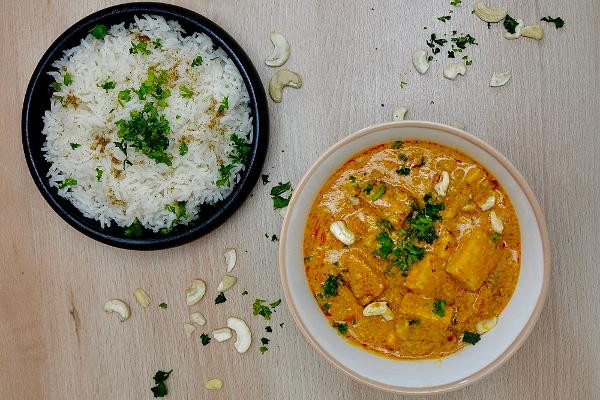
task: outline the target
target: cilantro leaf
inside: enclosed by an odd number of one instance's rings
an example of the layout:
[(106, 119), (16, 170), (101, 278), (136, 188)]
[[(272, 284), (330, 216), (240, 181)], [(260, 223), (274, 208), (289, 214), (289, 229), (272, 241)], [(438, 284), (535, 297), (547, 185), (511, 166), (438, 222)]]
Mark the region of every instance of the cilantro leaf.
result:
[(396, 173), (397, 173), (404, 176), (409, 175), (411, 170), (407, 167), (402, 167), (398, 169), (397, 168)]
[(326, 279), (322, 285), (323, 292), (325, 295), (332, 296), (337, 296), (338, 292), (339, 284), (338, 277), (330, 274)]
[(223, 292), (219, 292), (218, 296), (214, 299), (215, 304), (219, 304), (223, 303), (227, 300)]
[(100, 182), (103, 174), (103, 170), (102, 169), (97, 167), (95, 170), (96, 170), (96, 178), (98, 182)]
[(504, 20), (503, 24), (504, 28), (510, 33), (514, 35), (516, 27), (519, 23), (513, 18), (509, 15), (507, 14)]
[(229, 109), (228, 96), (225, 96), (219, 105), (217, 112), (221, 112), (227, 109)]
[(78, 143), (70, 143), (70, 148), (71, 146), (72, 150), (74, 150), (80, 147), (81, 145)]
[(124, 89), (126, 90), (119, 91), (118, 94), (118, 100), (121, 105), (122, 106), (123, 106), (123, 102), (127, 102), (131, 100), (131, 98), (130, 94), (131, 90), (129, 89)]
[(203, 61), (202, 57), (199, 55), (196, 57), (195, 57), (191, 64), (192, 67), (194, 67), (202, 65)]
[(137, 43), (131, 42), (131, 48), (129, 49), (129, 53), (132, 54), (136, 54), (141, 53), (139, 54), (147, 55), (151, 54), (151, 51), (147, 49), (147, 45), (145, 42), (141, 41)]
[(270, 193), (272, 196), (279, 195), (291, 189), (291, 184), (289, 181), (285, 183), (280, 183), (275, 186), (271, 189)]
[(209, 344), (211, 340), (210, 336), (205, 333), (202, 333), (200, 336), (201, 342), (203, 346), (205, 346)]
[(451, 16), (449, 15), (444, 15), (446, 16), (441, 16), (437, 18), (440, 21), (445, 23), (447, 21), (451, 19)]
[(270, 326), (266, 326), (265, 328), (266, 332), (271, 333), (272, 331), (272, 327)]
[(281, 304), (282, 300), (280, 299), (278, 299), (278, 300), (271, 303), (270, 302), (270, 307), (273, 308), (275, 308)]
[(168, 304), (164, 302), (162, 302), (157, 306), (162, 309), (166, 309), (168, 308)]
[(73, 178), (67, 178), (57, 187), (60, 189), (62, 189), (66, 187), (73, 186), (77, 184), (77, 180)]
[(63, 77), (63, 82), (65, 86), (68, 86), (72, 84), (73, 80), (72, 76), (70, 73), (66, 72), (65, 73)]
[(541, 21), (544, 21), (550, 23), (554, 23), (556, 29), (562, 28), (565, 24), (563, 19), (560, 17), (554, 18), (550, 16), (545, 17), (541, 18)]
[(111, 81), (108, 81), (99, 86), (107, 92), (110, 90), (114, 89), (116, 87), (116, 83)]
[(185, 142), (181, 142), (179, 146), (179, 152), (180, 156), (182, 156), (188, 153), (188, 146)]
[(124, 232), (125, 236), (138, 238), (142, 236), (142, 233), (143, 227), (140, 221), (136, 218), (136, 220), (128, 227), (124, 230)]
[(348, 330), (348, 326), (347, 323), (337, 323), (333, 325), (336, 327), (337, 327), (338, 333), (342, 335), (346, 334)]
[(107, 35), (108, 31), (108, 27), (102, 24), (99, 24), (94, 26), (89, 32), (93, 37), (99, 40), (102, 40)]
[(155, 386), (151, 388), (151, 390), (155, 398), (158, 397), (163, 397), (168, 394), (168, 390), (165, 382), (169, 377), (173, 370), (167, 372), (159, 370), (156, 373), (153, 378), (154, 382), (155, 382)]
[(261, 340), (261, 344), (265, 345), (269, 344), (270, 340), (267, 338), (263, 337), (259, 340)]
[(451, 3), (451, 5), (456, 7), (461, 5), (461, 1), (463, 0), (451, 0), (450, 5)]
[(439, 299), (434, 301), (433, 309), (433, 313), (441, 317), (445, 316), (446, 301), (442, 299)]
[(194, 93), (191, 89), (184, 85), (180, 85), (179, 90), (180, 88), (180, 94), (182, 98), (189, 98), (193, 97)]
[(265, 301), (266, 300), (259, 299), (257, 298), (253, 304), (253, 314), (254, 316), (259, 315), (263, 316), (265, 320), (270, 320), (272, 312), (270, 308), (268, 306), (264, 305)]
[(481, 337), (479, 334), (467, 331), (465, 331), (463, 335), (463, 337), (462, 341), (469, 344), (474, 345), (479, 341)]
[(408, 231), (408, 236), (424, 241), (429, 244), (432, 244), (435, 239), (437, 239), (437, 234), (434, 223), (442, 219), (439, 213), (444, 209), (444, 203), (433, 203), (431, 193), (424, 196), (425, 207), (421, 208), (417, 205), (413, 205), (413, 211), (408, 221), (409, 228)]
[(265, 185), (270, 182), (269, 177), (269, 175), (263, 174), (262, 173), (261, 177), (263, 185)]
[(155, 49), (161, 48), (162, 46), (161, 38), (156, 37), (152, 42), (153, 45)]
[(268, 348), (266, 346), (263, 346), (259, 347), (259, 352), (260, 350), (261, 354), (264, 354), (267, 350), (268, 352)]

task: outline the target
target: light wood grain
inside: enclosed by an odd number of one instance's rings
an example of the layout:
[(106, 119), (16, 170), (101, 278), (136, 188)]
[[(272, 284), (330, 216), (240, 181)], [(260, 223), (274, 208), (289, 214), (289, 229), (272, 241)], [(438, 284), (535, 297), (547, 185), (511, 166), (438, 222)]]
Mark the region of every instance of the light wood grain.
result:
[[(447, 26), (474, 35), (481, 44), (471, 52), (474, 63), (465, 76), (452, 83), (441, 78), (442, 56), (425, 77), (418, 76), (410, 65), (410, 53), (423, 45), (428, 32), (440, 30), (445, 26), (434, 18), (447, 13), (450, 1), (272, 1), (252, 0), (227, 2), (190, 0), (176, 2), (212, 19), (236, 38), (256, 65), (265, 83), (273, 71), (262, 63), (272, 48), (267, 35), (273, 29), (284, 33), (292, 45), (292, 55), (286, 67), (299, 71), (305, 80), (302, 90), (286, 90), (283, 103), (271, 106), (272, 139), (265, 169), (272, 179), (296, 182), (324, 149), (359, 128), (388, 119), (395, 105), (409, 106), (409, 118), (441, 122), (464, 121), (468, 131), (490, 143), (511, 160), (530, 183), (546, 214), (552, 246), (552, 282), (547, 304), (532, 335), (511, 360), (487, 378), (463, 390), (439, 397), (445, 399), (591, 399), (600, 397), (600, 323), (598, 296), (600, 289), (600, 258), (598, 248), (600, 181), (600, 23), (600, 4), (597, 0), (508, 2), (510, 13), (532, 23), (547, 14), (563, 16), (567, 24), (561, 31), (545, 24), (546, 37), (541, 43), (530, 40), (507, 41), (500, 37), (501, 27), (488, 28), (469, 13), (473, 0), (464, 0)], [(1, 399), (149, 399), (152, 374), (158, 369), (175, 369), (168, 383), (172, 399), (212, 398), (217, 399), (390, 399), (399, 397), (359, 385), (325, 362), (300, 335), (284, 305), (274, 314), (271, 351), (261, 356), (256, 342), (247, 355), (239, 356), (228, 342), (204, 347), (183, 335), (182, 326), (188, 312), (182, 292), (192, 278), (203, 277), (209, 284), (209, 294), (199, 307), (209, 319), (208, 329), (224, 326), (227, 315), (236, 314), (249, 320), (257, 339), (261, 337), (266, 322), (250, 316), (254, 297), (273, 299), (282, 297), (277, 268), (277, 245), (264, 237), (280, 231), (281, 218), (269, 206), (268, 187), (258, 184), (251, 198), (220, 229), (188, 245), (165, 251), (143, 253), (110, 248), (79, 234), (53, 212), (35, 188), (22, 155), (20, 117), (23, 95), (35, 64), (53, 40), (76, 20), (113, 3), (96, 0), (3, 0), (0, 5), (0, 145), (2, 204), (0, 208), (0, 369), (4, 376)], [(238, 285), (227, 293), (229, 300), (220, 306), (211, 303), (224, 268), (221, 251), (228, 246), (239, 248)], [(102, 312), (101, 304), (110, 297), (122, 297), (132, 303), (133, 317), (123, 324)], [(505, 87), (493, 89), (486, 86), (493, 71), (512, 69), (515, 78)], [(153, 305), (145, 311), (134, 304), (132, 292), (143, 286), (153, 297)], [(226, 383), (220, 392), (206, 393), (201, 384), (210, 377), (220, 377)], [(167, 311), (155, 307), (161, 300), (169, 304)], [(401, 79), (409, 84), (400, 90)]]

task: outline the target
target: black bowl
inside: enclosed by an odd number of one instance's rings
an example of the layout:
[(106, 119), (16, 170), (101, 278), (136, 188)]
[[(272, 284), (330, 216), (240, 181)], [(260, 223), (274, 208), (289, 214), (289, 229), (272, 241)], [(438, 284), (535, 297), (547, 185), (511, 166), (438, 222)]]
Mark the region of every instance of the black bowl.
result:
[[(269, 124), (267, 100), (261, 81), (250, 59), (232, 37), (211, 21), (196, 13), (180, 7), (158, 3), (129, 3), (107, 8), (92, 14), (71, 26), (50, 46), (36, 67), (30, 81), (25, 95), (22, 114), (22, 138), (25, 155), (30, 172), (40, 192), (52, 208), (67, 222), (82, 233), (103, 243), (122, 248), (144, 250), (160, 249), (184, 244), (209, 232), (224, 222), (245, 200), (258, 180), (265, 158), (268, 146)], [(102, 228), (98, 221), (87, 218), (67, 200), (58, 195), (56, 188), (51, 187), (46, 177), (50, 164), (45, 160), (41, 149), (46, 139), (42, 133), (43, 126), (42, 115), (49, 109), (51, 93), (48, 87), (53, 80), (47, 73), (52, 69), (51, 64), (62, 56), (64, 51), (78, 45), (80, 41), (97, 23), (109, 26), (123, 22), (127, 24), (133, 21), (134, 16), (144, 14), (160, 15), (166, 19), (178, 21), (186, 33), (201, 32), (209, 36), (215, 45), (223, 49), (236, 65), (244, 81), (249, 94), (251, 113), (253, 120), (253, 141), (248, 163), (233, 191), (228, 197), (214, 205), (203, 205), (197, 220), (189, 225), (178, 225), (170, 234), (165, 235), (145, 230), (141, 238), (125, 237), (123, 228), (114, 225), (109, 228)]]

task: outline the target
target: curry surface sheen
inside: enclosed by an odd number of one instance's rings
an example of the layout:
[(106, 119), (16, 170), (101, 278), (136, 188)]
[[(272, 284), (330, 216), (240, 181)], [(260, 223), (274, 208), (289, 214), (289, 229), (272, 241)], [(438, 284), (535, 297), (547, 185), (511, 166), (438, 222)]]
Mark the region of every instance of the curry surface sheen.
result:
[[(520, 238), (518, 221), (510, 200), (495, 178), (473, 159), (453, 149), (435, 143), (419, 141), (405, 141), (376, 146), (356, 155), (327, 180), (311, 208), (304, 235), (305, 270), (309, 284), (321, 309), (339, 333), (352, 343), (379, 354), (402, 359), (438, 358), (455, 352), (478, 339), (476, 326), (478, 322), (499, 316), (515, 289), (520, 267)], [(356, 238), (353, 244), (345, 245), (331, 233), (330, 226), (335, 221), (343, 221)], [(385, 302), (389, 308), (387, 315), (363, 316), (363, 308), (374, 302)], [(490, 215), (493, 211), (505, 226), (500, 234), (493, 230)], [(443, 170), (449, 174), (449, 183), (445, 196), (438, 186)], [(490, 197), (495, 200), (489, 209)]]

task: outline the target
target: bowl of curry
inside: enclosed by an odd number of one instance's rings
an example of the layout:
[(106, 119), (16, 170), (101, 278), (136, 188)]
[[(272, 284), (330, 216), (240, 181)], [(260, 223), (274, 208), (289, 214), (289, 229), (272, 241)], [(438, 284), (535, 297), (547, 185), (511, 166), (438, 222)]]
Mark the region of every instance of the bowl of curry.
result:
[(510, 162), (487, 144), (463, 131), (451, 127), (427, 122), (403, 121), (366, 128), (335, 144), (308, 171), (294, 192), (282, 229), (280, 245), (280, 272), (286, 298), (292, 314), (302, 333), (326, 359), (355, 379), (382, 389), (404, 393), (433, 393), (455, 389), (475, 381), (499, 366), (523, 343), (533, 327), (542, 308), (549, 281), (549, 257), (547, 233), (540, 208), (529, 186)]

